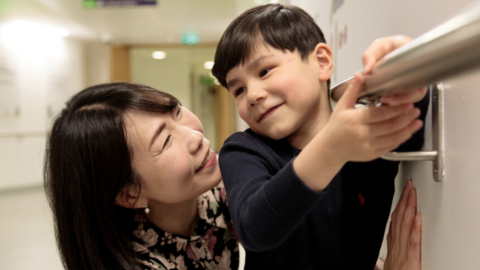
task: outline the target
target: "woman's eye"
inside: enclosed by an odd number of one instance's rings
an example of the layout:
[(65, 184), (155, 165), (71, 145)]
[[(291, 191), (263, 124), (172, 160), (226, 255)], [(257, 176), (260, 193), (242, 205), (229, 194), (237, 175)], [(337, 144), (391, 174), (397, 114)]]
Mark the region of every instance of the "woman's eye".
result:
[(260, 73), (260, 77), (262, 77), (266, 75), (267, 75), (267, 73), (272, 69), (264, 69), (266, 70), (262, 70)]
[(179, 119), (181, 115), (181, 107), (179, 107), (176, 114), (177, 119)]
[(235, 94), (235, 98), (236, 97), (241, 94), (245, 91), (245, 87), (240, 87), (242, 88), (237, 89), (234, 94)]
[(171, 138), (170, 134), (165, 141), (163, 148), (164, 150), (166, 146), (167, 145)]

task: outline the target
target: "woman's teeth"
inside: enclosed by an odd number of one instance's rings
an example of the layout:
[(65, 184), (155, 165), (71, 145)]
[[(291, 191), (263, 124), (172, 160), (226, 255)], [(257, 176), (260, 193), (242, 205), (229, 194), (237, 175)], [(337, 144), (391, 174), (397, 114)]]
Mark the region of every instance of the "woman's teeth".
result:
[(211, 156), (211, 151), (209, 151), (205, 159), (198, 170), (197, 171), (203, 168), (208, 161), (210, 160)]

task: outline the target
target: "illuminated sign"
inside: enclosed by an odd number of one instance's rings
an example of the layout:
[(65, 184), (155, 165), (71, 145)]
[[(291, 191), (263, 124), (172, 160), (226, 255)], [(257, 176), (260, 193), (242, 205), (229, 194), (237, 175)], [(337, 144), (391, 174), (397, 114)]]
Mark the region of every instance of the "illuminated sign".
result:
[(83, 7), (86, 8), (92, 8), (122, 6), (153, 6), (157, 5), (157, 0), (83, 0)]
[(197, 45), (199, 42), (199, 38), (198, 34), (194, 33), (187, 33), (182, 35), (182, 44), (185, 45)]

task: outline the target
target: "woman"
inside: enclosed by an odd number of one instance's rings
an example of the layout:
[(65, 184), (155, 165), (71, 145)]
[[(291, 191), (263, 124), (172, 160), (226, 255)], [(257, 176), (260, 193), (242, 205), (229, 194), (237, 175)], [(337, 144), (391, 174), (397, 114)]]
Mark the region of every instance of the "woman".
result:
[(225, 190), (220, 186), (221, 178), (215, 153), (210, 148), (210, 143), (203, 135), (203, 128), (199, 120), (188, 110), (180, 106), (178, 100), (172, 96), (143, 85), (124, 83), (114, 83), (90, 87), (72, 97), (53, 125), (47, 147), (45, 163), (45, 186), (54, 216), (57, 241), (65, 269), (145, 269), (147, 265), (152, 269), (238, 269), (238, 248), (225, 199)]

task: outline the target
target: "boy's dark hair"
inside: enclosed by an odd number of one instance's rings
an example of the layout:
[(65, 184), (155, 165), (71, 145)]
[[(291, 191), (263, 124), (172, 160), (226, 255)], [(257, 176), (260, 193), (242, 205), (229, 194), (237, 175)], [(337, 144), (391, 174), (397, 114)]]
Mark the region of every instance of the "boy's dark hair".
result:
[[(269, 4), (255, 7), (246, 11), (234, 20), (227, 28), (221, 38), (216, 50), (214, 67), (212, 69), (212, 73), (224, 87), (228, 89), (226, 81), (226, 76), (229, 71), (236, 66), (245, 62), (252, 54), (256, 46), (262, 41), (277, 49), (293, 51), (297, 50), (303, 60), (306, 60), (308, 55), (312, 52), (318, 43), (326, 43), (323, 33), (312, 17), (299, 7), (276, 4)], [(330, 80), (327, 80), (327, 86), (330, 87)]]
[(115, 205), (115, 200), (120, 191), (127, 186), (135, 186), (139, 193), (141, 184), (132, 166), (132, 159), (127, 142), (124, 119), (128, 110), (158, 115), (170, 112), (179, 102), (175, 97), (144, 85), (128, 83), (112, 83), (89, 87), (72, 97), (54, 121), (52, 129), (48, 137), (44, 165), (44, 184), (48, 200), (53, 212), (56, 239), (64, 268), (70, 270), (82, 270), (86, 269), (107, 270), (122, 269), (129, 270), (144, 269), (138, 261), (132, 243), (132, 232), (137, 225), (134, 221), (135, 210)]

